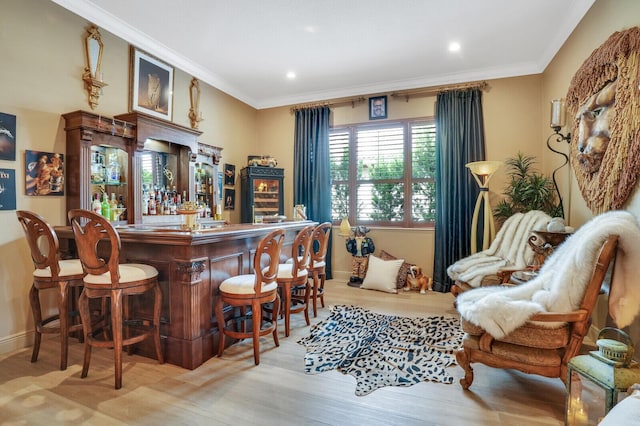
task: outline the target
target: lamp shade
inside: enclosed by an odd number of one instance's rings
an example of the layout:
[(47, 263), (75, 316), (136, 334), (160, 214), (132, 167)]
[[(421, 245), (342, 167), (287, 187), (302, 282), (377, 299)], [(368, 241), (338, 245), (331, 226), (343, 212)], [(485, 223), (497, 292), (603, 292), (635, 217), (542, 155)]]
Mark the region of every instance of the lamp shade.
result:
[(489, 176), (496, 172), (500, 168), (503, 163), (500, 161), (478, 161), (476, 162), (467, 163), (466, 167), (470, 169), (471, 173), (478, 176)]

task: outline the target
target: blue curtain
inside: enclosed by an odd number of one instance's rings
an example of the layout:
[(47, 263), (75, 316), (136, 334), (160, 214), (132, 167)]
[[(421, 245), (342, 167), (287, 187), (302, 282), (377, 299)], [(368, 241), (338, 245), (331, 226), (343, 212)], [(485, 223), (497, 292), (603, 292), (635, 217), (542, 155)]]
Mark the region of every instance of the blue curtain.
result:
[(436, 142), (437, 147), (436, 158), (436, 208), (434, 274), (434, 290), (448, 292), (452, 284), (446, 273), (446, 268), (456, 261), (470, 254), (470, 233), (473, 210), (479, 191), (478, 186), (465, 164), (469, 162), (485, 160), (485, 150), (481, 92), (478, 88), (464, 91), (452, 91), (439, 94), (436, 103), (436, 127), (437, 131)]
[[(331, 222), (331, 184), (329, 146), (330, 108), (326, 106), (300, 109), (295, 112), (294, 163), (294, 204), (302, 204), (306, 206), (307, 215), (309, 219), (320, 223), (325, 222)], [(330, 239), (326, 260), (326, 278), (330, 280), (332, 276), (331, 269), (331, 241)]]

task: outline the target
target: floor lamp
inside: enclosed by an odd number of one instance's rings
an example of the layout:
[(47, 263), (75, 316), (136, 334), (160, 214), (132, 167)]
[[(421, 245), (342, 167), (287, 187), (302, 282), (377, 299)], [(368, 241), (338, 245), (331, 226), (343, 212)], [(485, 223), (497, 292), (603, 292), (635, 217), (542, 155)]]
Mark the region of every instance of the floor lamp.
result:
[(487, 250), (496, 233), (494, 220), (489, 201), (488, 182), (493, 175), (503, 163), (500, 161), (478, 161), (466, 164), (474, 177), (480, 188), (480, 192), (476, 201), (472, 219), (471, 236), (471, 254), (477, 253), (477, 232), (478, 218), (482, 202), (484, 201), (484, 214), (483, 243), (482, 250)]

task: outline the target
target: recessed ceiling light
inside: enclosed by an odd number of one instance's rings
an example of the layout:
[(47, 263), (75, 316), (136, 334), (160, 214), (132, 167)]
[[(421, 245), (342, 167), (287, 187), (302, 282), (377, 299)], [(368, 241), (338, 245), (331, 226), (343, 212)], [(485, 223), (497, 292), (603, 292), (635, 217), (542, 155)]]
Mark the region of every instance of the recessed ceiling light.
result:
[(460, 50), (461, 49), (461, 45), (457, 42), (453, 42), (449, 44), (449, 51), (452, 52), (456, 52)]
[(289, 79), (295, 79), (296, 77), (296, 76), (295, 72), (291, 71), (289, 71), (288, 73), (287, 71), (286, 77)]

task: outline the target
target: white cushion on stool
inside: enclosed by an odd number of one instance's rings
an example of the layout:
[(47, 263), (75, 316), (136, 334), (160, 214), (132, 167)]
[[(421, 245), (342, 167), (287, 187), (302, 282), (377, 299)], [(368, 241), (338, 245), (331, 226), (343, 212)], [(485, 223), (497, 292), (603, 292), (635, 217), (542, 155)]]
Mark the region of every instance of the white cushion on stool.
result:
[[(280, 264), (279, 266), (277, 278), (293, 278), (292, 269), (293, 271), (293, 264)], [(300, 278), (304, 276), (308, 275), (308, 271), (305, 269), (306, 270), (298, 271), (297, 277)]]
[[(255, 294), (254, 287), (256, 276), (252, 274), (245, 275), (240, 275), (231, 277), (225, 280), (220, 284), (219, 288), (221, 292), (236, 294)], [(269, 284), (262, 283), (262, 292), (267, 292), (272, 291), (277, 288), (277, 282), (273, 282)]]
[[(127, 264), (122, 264), (118, 265), (120, 278), (120, 282), (123, 283), (151, 279), (157, 277), (158, 273), (157, 269), (152, 266), (144, 264), (129, 263)], [(84, 279), (85, 283), (98, 284), (112, 284), (111, 280), (111, 276), (109, 272), (99, 275), (94, 275), (88, 274)]]
[(320, 262), (316, 262), (313, 264), (313, 268), (317, 268), (324, 267), (325, 265), (325, 261), (318, 261)]
[[(79, 259), (68, 259), (58, 261), (60, 269), (59, 276), (62, 277), (67, 277), (75, 275), (83, 276), (84, 272), (81, 263)], [(37, 269), (33, 272), (33, 276), (43, 278), (52, 277), (50, 267), (42, 269)]]

